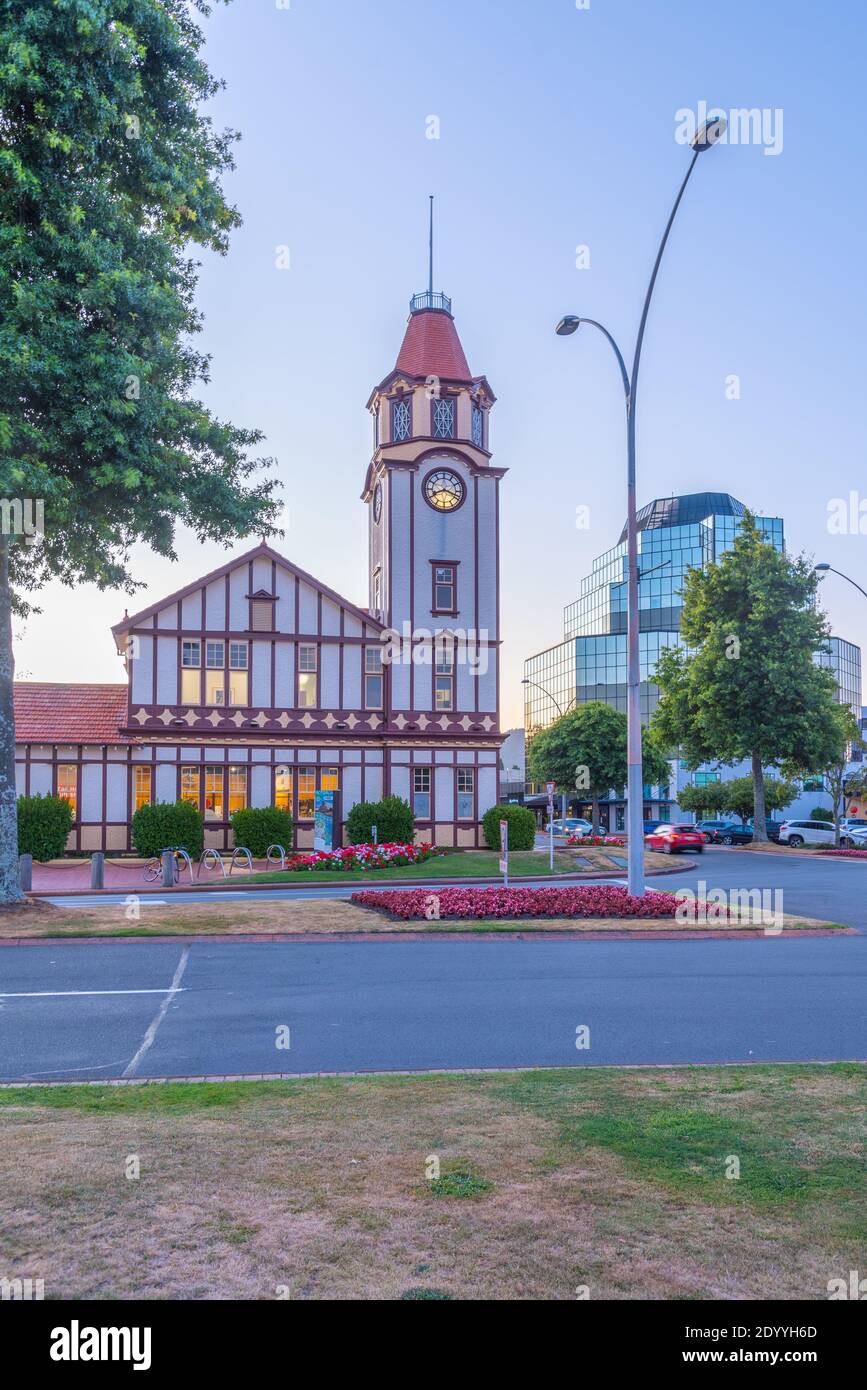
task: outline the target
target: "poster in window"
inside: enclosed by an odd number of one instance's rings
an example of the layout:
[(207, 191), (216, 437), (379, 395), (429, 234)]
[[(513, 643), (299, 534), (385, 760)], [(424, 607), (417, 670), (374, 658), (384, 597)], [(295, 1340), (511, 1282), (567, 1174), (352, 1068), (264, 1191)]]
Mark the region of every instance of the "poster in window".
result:
[(334, 847), (334, 828), (335, 790), (319, 790), (314, 793), (314, 851), (331, 851)]

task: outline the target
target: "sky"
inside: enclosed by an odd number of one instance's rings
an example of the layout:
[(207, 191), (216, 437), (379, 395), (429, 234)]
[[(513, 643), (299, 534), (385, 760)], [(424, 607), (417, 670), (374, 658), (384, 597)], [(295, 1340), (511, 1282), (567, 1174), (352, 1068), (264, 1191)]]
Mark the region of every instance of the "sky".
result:
[[(684, 0), (237, 0), (204, 20), (208, 65), (227, 85), (207, 111), (243, 135), (225, 190), (244, 216), (227, 255), (202, 261), (198, 298), (212, 373), (200, 396), (222, 419), (263, 430), (284, 487), (283, 554), (353, 601), (367, 603), (367, 520), (359, 497), (372, 447), (367, 395), (394, 364), (412, 293), (427, 287), (427, 195), (436, 194), (436, 287), (448, 293), (472, 372), (486, 375), (498, 397), (489, 432), (494, 464), (508, 469), (501, 491), (504, 728), (522, 723), (523, 660), (562, 638), (562, 614), (597, 555), (616, 543), (625, 515), (625, 437), (622, 389), (614, 357), (592, 329), (561, 340), (552, 328), (567, 311), (602, 320), (630, 359), (652, 260), (687, 162), (683, 112), (709, 108), (764, 111), (765, 136), (712, 149), (698, 163), (669, 241), (648, 322), (637, 403), (638, 500), (702, 490), (726, 490), (760, 513), (784, 516), (788, 548), (828, 562), (867, 588), (867, 474), (862, 426), (865, 202), (862, 91), (867, 7), (859, 0), (731, 0), (701, 7)], [(17, 626), (17, 675), (31, 680), (122, 681), (110, 625), (226, 561), (232, 552), (181, 532), (176, 563), (136, 550), (137, 596), (51, 586), (38, 599), (44, 612)], [(823, 581), (822, 598), (834, 631), (867, 649), (867, 600), (832, 574)], [(289, 269), (277, 269), (278, 247), (289, 247)]]

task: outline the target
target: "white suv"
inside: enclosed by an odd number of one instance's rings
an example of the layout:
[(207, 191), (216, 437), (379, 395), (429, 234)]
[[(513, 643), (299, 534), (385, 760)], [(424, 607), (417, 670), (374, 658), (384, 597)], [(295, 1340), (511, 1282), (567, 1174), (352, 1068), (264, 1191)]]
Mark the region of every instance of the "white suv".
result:
[(779, 831), (779, 842), (797, 848), (806, 844), (834, 844), (835, 827), (833, 822), (809, 819), (811, 820), (796, 820), (784, 822)]

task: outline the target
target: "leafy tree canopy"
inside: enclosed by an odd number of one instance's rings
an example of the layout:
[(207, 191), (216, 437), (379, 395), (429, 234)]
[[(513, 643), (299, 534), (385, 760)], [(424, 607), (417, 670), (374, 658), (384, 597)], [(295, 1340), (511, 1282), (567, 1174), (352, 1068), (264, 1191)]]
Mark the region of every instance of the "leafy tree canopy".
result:
[[(533, 781), (553, 780), (559, 790), (570, 794), (577, 791), (594, 804), (611, 790), (622, 792), (627, 780), (627, 720), (625, 714), (602, 702), (589, 702), (577, 706), (535, 735), (528, 748), (528, 770)], [(670, 766), (657, 742), (643, 729), (643, 779), (645, 783), (667, 784), (670, 777)]]

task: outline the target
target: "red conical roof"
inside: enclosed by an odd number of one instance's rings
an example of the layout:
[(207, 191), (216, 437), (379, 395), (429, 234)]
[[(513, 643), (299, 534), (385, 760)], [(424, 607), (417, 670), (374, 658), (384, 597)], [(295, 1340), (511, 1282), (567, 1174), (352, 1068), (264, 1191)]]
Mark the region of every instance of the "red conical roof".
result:
[(434, 376), (448, 380), (473, 381), (470, 370), (451, 315), (441, 310), (424, 310), (411, 313), (396, 364), (396, 369), (412, 377)]

